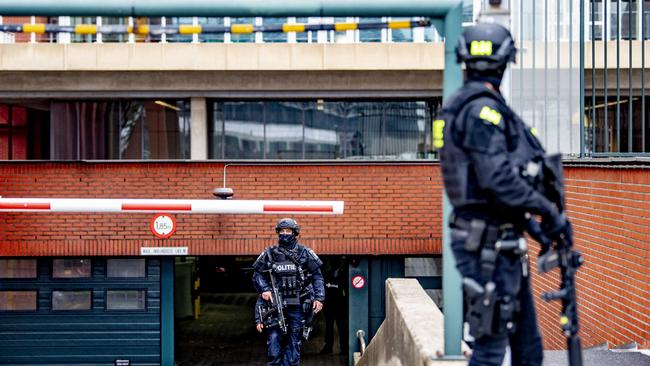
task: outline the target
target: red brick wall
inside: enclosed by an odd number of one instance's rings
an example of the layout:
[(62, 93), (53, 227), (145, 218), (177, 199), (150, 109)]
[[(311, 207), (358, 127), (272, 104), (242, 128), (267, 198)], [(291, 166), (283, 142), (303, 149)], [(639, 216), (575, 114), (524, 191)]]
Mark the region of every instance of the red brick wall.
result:
[[(609, 342), (610, 346), (617, 346), (634, 340), (648, 348), (650, 339), (650, 169), (570, 167), (565, 172), (568, 211), (573, 223), (576, 247), (584, 254), (585, 263), (578, 273), (577, 280), (582, 344), (587, 347)], [(565, 339), (559, 330), (559, 307), (558, 303), (548, 304), (538, 299), (537, 306), (546, 349), (565, 349)], [(557, 288), (559, 281), (559, 273), (534, 276), (534, 289), (537, 300), (542, 292)]]
[[(227, 169), (229, 187), (233, 188), (238, 199), (345, 200), (345, 214), (341, 216), (295, 215), (303, 229), (303, 241), (320, 253), (363, 254), (425, 254), (440, 253), (441, 203), (441, 184), (437, 167), (431, 164), (395, 165), (344, 164), (321, 166), (284, 166), (280, 165), (246, 166), (231, 165)], [(140, 246), (188, 246), (190, 255), (211, 254), (241, 254), (256, 255), (273, 240), (275, 223), (280, 215), (201, 215), (177, 214), (178, 230), (170, 239), (156, 239), (149, 230), (150, 214), (20, 213), (0, 213), (0, 255), (139, 255)], [(223, 163), (6, 163), (0, 165), (0, 195), (5, 197), (164, 198), (212, 199), (212, 189), (223, 183)]]
[[(345, 200), (345, 214), (341, 216), (296, 216), (304, 229), (304, 242), (323, 254), (343, 253), (356, 254), (423, 254), (440, 253), (441, 189), (439, 170), (435, 165), (358, 164), (318, 166), (228, 166), (228, 185), (234, 189), (238, 199), (282, 199)], [(577, 248), (583, 252), (586, 262), (577, 276), (582, 340), (587, 347), (608, 341), (612, 346), (634, 341), (648, 346), (650, 335), (650, 171), (645, 169), (570, 167), (566, 170), (569, 215), (573, 219)], [(0, 213), (0, 255), (138, 255), (140, 246), (188, 246), (191, 254), (258, 254), (273, 238), (273, 226), (279, 215), (176, 215), (179, 231), (170, 239), (155, 239), (148, 229), (151, 214), (70, 214)], [(0, 163), (0, 195), (7, 197), (200, 198), (211, 198), (211, 190), (222, 183), (223, 164), (214, 163), (32, 163)], [(560, 277), (556, 274), (534, 275), (533, 285), (546, 349), (563, 349), (565, 342), (558, 325), (559, 305), (543, 303), (539, 298), (540, 293), (557, 287)]]

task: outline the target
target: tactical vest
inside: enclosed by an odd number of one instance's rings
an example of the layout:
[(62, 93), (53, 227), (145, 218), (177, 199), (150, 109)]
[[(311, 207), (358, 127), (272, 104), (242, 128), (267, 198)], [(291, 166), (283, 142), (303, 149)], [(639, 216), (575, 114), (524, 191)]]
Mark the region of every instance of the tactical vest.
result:
[(271, 275), (273, 275), (279, 291), (285, 304), (288, 305), (300, 305), (300, 296), (303, 285), (301, 275), (301, 269), (298, 264), (288, 258), (282, 253), (276, 250), (272, 254), (273, 263), (271, 265)]
[(438, 149), (439, 153), (444, 183), (447, 194), (455, 210), (471, 207), (480, 210), (484, 209), (488, 212), (495, 212), (494, 203), (488, 194), (481, 189), (477, 181), (475, 168), (472, 164), (468, 151), (463, 148), (462, 139), (465, 135), (467, 111), (470, 103), (484, 96), (498, 102), (498, 112), (502, 113), (505, 129), (508, 157), (511, 165), (518, 170), (522, 176), (530, 176), (535, 165), (542, 161), (544, 156), (544, 150), (529, 128), (524, 123), (509, 107), (500, 96), (480, 83), (473, 82), (464, 85), (443, 107), (435, 123), (441, 123), (445, 126), (441, 130), (443, 136), (436, 136), (436, 127), (434, 123), (434, 143), (437, 138), (444, 138), (444, 144)]

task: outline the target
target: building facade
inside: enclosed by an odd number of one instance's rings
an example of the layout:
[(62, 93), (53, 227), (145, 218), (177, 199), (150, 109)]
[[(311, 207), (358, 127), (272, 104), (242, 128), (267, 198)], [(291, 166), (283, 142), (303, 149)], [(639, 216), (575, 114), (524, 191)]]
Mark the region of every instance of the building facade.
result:
[[(412, 257), (438, 263), (442, 253), (442, 181), (431, 143), (431, 120), (441, 105), (444, 44), (433, 28), (423, 29), (234, 35), (179, 35), (162, 39), (130, 35), (41, 36), (0, 45), (0, 195), (4, 197), (101, 198), (175, 198), (210, 199), (213, 189), (224, 184), (234, 189), (236, 199), (343, 200), (347, 208), (343, 216), (299, 216), (305, 243), (324, 256), (347, 256), (349, 277), (359, 274), (368, 279), (368, 288), (350, 291), (348, 306), (358, 308), (361, 316), (349, 314), (350, 353), (360, 347), (354, 335), (361, 328), (371, 337), (383, 320), (383, 279), (389, 276), (419, 276), (407, 270)], [(143, 256), (142, 247), (185, 247), (190, 258), (254, 258), (272, 241), (275, 216), (233, 215), (175, 215), (178, 227), (171, 239), (157, 239), (150, 231), (151, 214), (61, 213), (0, 213), (0, 219), (0, 340), (0, 363), (72, 363), (84, 360), (106, 365), (124, 359), (138, 365), (171, 364), (174, 358), (174, 310), (178, 311), (180, 265), (173, 257)], [(650, 338), (648, 250), (648, 163), (638, 155), (627, 161), (596, 159), (596, 152), (614, 152), (610, 143), (599, 146), (604, 124), (595, 122), (611, 98), (603, 95), (604, 108), (589, 103), (591, 90), (601, 93), (599, 77), (585, 81), (585, 125), (580, 129), (580, 100), (577, 30), (569, 15), (578, 8), (576, 1), (547, 4), (522, 2), (512, 10), (530, 18), (513, 18), (513, 34), (521, 34), (522, 56), (511, 72), (509, 87), (511, 102), (531, 125), (539, 126), (549, 150), (579, 156), (583, 150), (593, 157), (567, 160), (567, 201), (576, 234), (576, 244), (587, 260), (578, 276), (583, 345), (618, 345), (634, 341), (647, 347)], [(557, 325), (557, 306), (537, 302), (546, 349), (561, 349), (566, 345)], [(150, 24), (237, 23), (281, 22), (273, 19), (149, 19)], [(79, 19), (60, 17), (48, 22), (122, 24), (139, 20), (101, 18)], [(605, 76), (597, 55), (609, 56), (597, 36), (584, 53), (596, 53), (592, 68)], [(558, 278), (534, 276), (534, 289), (537, 294), (558, 287)], [(292, 22), (356, 21), (352, 19), (296, 19)], [(431, 272), (432, 289), (440, 289), (439, 272)], [(645, 115), (635, 112), (639, 128), (645, 125)], [(627, 129), (617, 144), (626, 146)], [(587, 57), (585, 77), (591, 72)]]

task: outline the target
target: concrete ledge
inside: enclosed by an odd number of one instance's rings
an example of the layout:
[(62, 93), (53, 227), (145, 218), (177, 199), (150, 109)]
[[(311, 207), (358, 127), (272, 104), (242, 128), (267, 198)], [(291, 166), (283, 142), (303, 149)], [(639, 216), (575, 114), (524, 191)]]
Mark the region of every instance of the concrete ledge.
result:
[(218, 70), (229, 71), (306, 70), (328, 71), (333, 70), (442, 70), (444, 66), (444, 45), (440, 43), (405, 43), (389, 44), (379, 43), (333, 44), (278, 43), (274, 44), (239, 43), (232, 44), (216, 43), (139, 43), (135, 44), (121, 43), (102, 43), (44, 44), (17, 43), (13, 44), (0, 44), (0, 71), (197, 71)]
[[(377, 365), (402, 366), (465, 365), (467, 361), (449, 361), (439, 359), (437, 355), (444, 353), (444, 334), (443, 315), (415, 279), (387, 279), (386, 284), (386, 318), (356, 366)], [(466, 352), (470, 349), (463, 343), (462, 351)]]

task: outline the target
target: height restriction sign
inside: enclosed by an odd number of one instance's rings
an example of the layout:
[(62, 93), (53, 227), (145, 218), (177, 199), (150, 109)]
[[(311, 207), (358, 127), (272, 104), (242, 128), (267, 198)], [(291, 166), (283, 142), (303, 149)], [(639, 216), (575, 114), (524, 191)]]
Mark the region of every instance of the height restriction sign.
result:
[(364, 277), (360, 275), (357, 275), (352, 278), (352, 286), (357, 289), (360, 289), (364, 287), (366, 282), (366, 281)]

